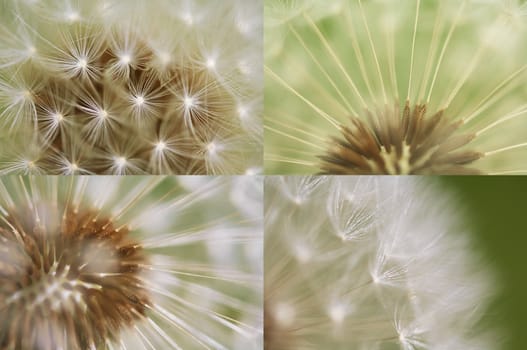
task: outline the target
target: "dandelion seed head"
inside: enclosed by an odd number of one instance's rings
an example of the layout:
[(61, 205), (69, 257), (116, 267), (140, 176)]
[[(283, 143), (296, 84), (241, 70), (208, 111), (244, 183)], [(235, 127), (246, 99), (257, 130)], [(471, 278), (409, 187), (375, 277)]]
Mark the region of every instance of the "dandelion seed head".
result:
[(35, 166), (36, 166), (34, 161), (32, 160), (23, 160), (23, 164), (24, 163), (26, 167), (30, 169), (35, 168)]
[[(4, 241), (18, 247), (10, 254), (12, 260), (25, 264), (25, 275), (19, 275), (19, 272), (10, 272), (11, 279), (5, 280), (3, 290), (17, 291), (6, 300), (7, 316), (16, 309), (27, 317), (32, 315), (37, 329), (33, 336), (28, 336), (29, 332), (19, 320), (9, 326), (19, 330), (2, 339), (3, 346), (54, 348), (65, 347), (70, 349), (96, 347), (103, 343), (103, 339), (114, 340), (114, 336), (125, 326), (143, 316), (145, 311), (144, 305), (149, 304), (147, 291), (140, 278), (138, 265), (148, 263), (139, 244), (128, 239), (126, 230), (117, 231), (109, 219), (102, 217), (93, 220), (94, 214), (88, 210), (71, 211), (65, 212), (59, 233), (47, 233), (30, 209), (17, 208), (10, 211), (8, 221), (0, 225), (0, 235)], [(109, 280), (100, 278), (94, 272), (100, 273), (102, 271), (120, 275), (121, 286), (117, 286)], [(51, 329), (51, 333), (44, 333), (37, 326), (43, 326), (43, 321), (64, 328), (65, 337), (58, 336), (59, 329)], [(50, 312), (42, 316), (36, 311), (46, 307), (51, 304)], [(87, 317), (85, 313), (97, 313), (100, 319)], [(5, 318), (2, 323), (5, 327), (9, 322)], [(17, 240), (17, 236), (22, 237), (22, 241)], [(68, 326), (76, 323), (77, 327)], [(83, 312), (76, 317), (78, 311)], [(25, 281), (20, 284), (15, 281)]]
[(170, 54), (165, 52), (161, 52), (158, 54), (161, 62), (165, 65), (169, 64), (171, 62), (172, 58)]
[(115, 163), (118, 167), (122, 168), (122, 167), (126, 166), (127, 162), (127, 159), (125, 157), (119, 156), (121, 157), (115, 157)]
[(311, 258), (312, 256), (312, 252), (310, 248), (306, 245), (300, 242), (296, 242), (294, 245), (294, 254), (300, 263), (304, 263), (308, 262)]
[(12, 103), (15, 104), (27, 104), (27, 103), (31, 104), (33, 100), (33, 95), (31, 91), (27, 89), (25, 89), (17, 93), (12, 96)]
[(54, 120), (58, 123), (62, 122), (64, 118), (63, 114), (61, 113), (54, 113), (52, 116)]
[(241, 106), (238, 106), (238, 113), (239, 117), (243, 119), (247, 117), (248, 115), (248, 110), (246, 106), (243, 105), (239, 105)]
[(126, 65), (130, 63), (132, 59), (130, 55), (129, 54), (125, 54), (120, 57), (120, 62)]
[(442, 110), (431, 116), (426, 115), (426, 105), (418, 105), (412, 108), (407, 104), (401, 112), (398, 106), (392, 111), (387, 109), (376, 117), (372, 117), (368, 123), (362, 122), (360, 118), (353, 118), (351, 127), (341, 126), (342, 137), (333, 139), (327, 155), (320, 156), (322, 163), (320, 167), (326, 174), (432, 174), (436, 173), (449, 174), (471, 174), (479, 172), (469, 167), (471, 163), (481, 158), (483, 154), (470, 150), (460, 151), (459, 149), (473, 139), (475, 135), (455, 135), (460, 123), (450, 123)]
[(210, 69), (214, 69), (216, 65), (216, 60), (213, 58), (208, 58), (206, 62), (206, 66)]
[(207, 152), (211, 155), (215, 155), (217, 153), (218, 149), (218, 147), (216, 143), (215, 142), (211, 142), (205, 147), (207, 148)]
[(285, 303), (282, 303), (277, 305), (274, 311), (274, 316), (277, 322), (282, 326), (289, 326), (293, 325), (295, 318), (295, 312), (293, 308), (289, 305)]
[[(261, 245), (260, 217), (248, 220), (228, 199), (235, 183), (227, 179), (211, 178), (201, 179), (200, 188), (185, 189), (176, 178), (150, 177), (80, 177), (29, 177), (3, 178), (0, 182), (2, 193), (0, 197), (0, 254), (0, 301), (4, 311), (0, 315), (0, 347), (31, 349), (97, 349), (107, 347), (137, 348), (148, 344), (155, 348), (206, 346), (210, 348), (233, 348), (235, 343), (242, 348), (261, 347), (261, 273), (257, 263), (243, 257), (246, 246)], [(247, 195), (260, 202), (256, 195), (238, 189), (238, 196)]]
[(184, 99), (184, 104), (187, 109), (191, 109), (191, 108), (195, 107), (196, 103), (194, 98), (190, 96), (186, 96)]
[(31, 56), (35, 55), (37, 51), (36, 47), (32, 45), (30, 45), (27, 49), (28, 55)]
[[(265, 343), (272, 348), (301, 348), (305, 347), (375, 349), (381, 348), (434, 349), (442, 344), (444, 339), (456, 339), (449, 345), (453, 348), (479, 348), (484, 337), (488, 342), (483, 349), (492, 349), (497, 340), (492, 330), (482, 329), (479, 325), (496, 291), (494, 277), (478, 253), (473, 250), (457, 210), (449, 194), (424, 181), (409, 177), (367, 177), (363, 176), (315, 177), (268, 177), (265, 190), (265, 303), (264, 313)], [(346, 228), (345, 240), (334, 233), (336, 223)], [(297, 205), (293, 199), (302, 193), (302, 205)], [(462, 316), (478, 308), (478, 312), (470, 317)]]
[(80, 15), (78, 12), (74, 11), (68, 11), (64, 13), (65, 18), (69, 21), (71, 22), (75, 22), (79, 20), (80, 19)]
[[(38, 161), (44, 173), (63, 174), (67, 169), (56, 160), (77, 158), (85, 172), (93, 174), (114, 174), (113, 161), (106, 161), (109, 154), (121, 153), (133, 156), (133, 167), (127, 168), (130, 174), (172, 173), (176, 174), (243, 173), (248, 166), (261, 162), (262, 128), (248, 128), (237, 113), (237, 102), (242, 97), (248, 104), (260, 100), (261, 71), (253, 71), (251, 80), (234, 68), (239, 60), (254, 61), (261, 52), (261, 44), (252, 33), (239, 33), (237, 17), (239, 2), (208, 3), (194, 0), (169, 2), (154, 0), (147, 3), (95, 0), (89, 4), (85, 1), (55, 1), (47, 0), (37, 5), (7, 3), (2, 13), (7, 19), (0, 30), (0, 119), (1, 126), (0, 139), (14, 141), (0, 145), (0, 169), (16, 173), (18, 168), (10, 166), (21, 149), (31, 147), (41, 150)], [(221, 166), (210, 167), (202, 146), (206, 140), (234, 138), (240, 143), (237, 154), (223, 158)], [(261, 20), (257, 1), (243, 5), (245, 18), (257, 32)], [(167, 153), (160, 159), (158, 153), (145, 151), (159, 137), (170, 141), (176, 151)], [(52, 123), (50, 111), (59, 110), (69, 116), (75, 116), (59, 126)], [(32, 88), (32, 101), (15, 100), (14, 91), (22, 87)], [(262, 108), (252, 108), (251, 120), (262, 120)], [(100, 113), (101, 108), (108, 112), (107, 116)], [(8, 19), (12, 15), (16, 20)]]
[(144, 97), (140, 95), (133, 97), (134, 100), (136, 105), (139, 106), (143, 105), (145, 101)]
[(155, 148), (157, 152), (163, 152), (166, 148), (167, 146), (165, 142), (164, 141), (160, 141), (156, 143)]
[(331, 319), (334, 323), (338, 325), (342, 323), (347, 315), (346, 308), (346, 306), (341, 303), (337, 302), (335, 302), (328, 308), (328, 313)]
[[(304, 173), (308, 171), (337, 174), (417, 174), (522, 173), (526, 170), (521, 160), (527, 150), (525, 135), (516, 131), (527, 126), (524, 85), (527, 78), (527, 71), (521, 57), (525, 56), (524, 36), (527, 32), (520, 22), (504, 12), (507, 8), (519, 15), (525, 4), (512, 1), (473, 2), (445, 1), (410, 1), (399, 4), (389, 1), (362, 1), (350, 2), (333, 0), (324, 11), (318, 4), (309, 2), (281, 4), (272, 0), (266, 8), (266, 51), (270, 52), (266, 59), (266, 128), (265, 140), (268, 166), (279, 172)], [(421, 130), (422, 136), (407, 138), (413, 133), (412, 124)], [(415, 121), (414, 111), (423, 108), (427, 111)], [(289, 102), (284, 109), (284, 98)]]
[(85, 69), (87, 67), (88, 63), (86, 59), (84, 58), (80, 58), (77, 62), (76, 67), (80, 68), (81, 69)]

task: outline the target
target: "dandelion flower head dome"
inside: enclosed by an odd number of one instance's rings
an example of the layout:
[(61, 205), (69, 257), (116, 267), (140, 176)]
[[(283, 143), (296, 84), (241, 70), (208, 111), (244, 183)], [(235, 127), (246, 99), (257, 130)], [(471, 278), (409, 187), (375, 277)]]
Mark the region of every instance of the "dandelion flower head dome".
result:
[(475, 249), (450, 196), (424, 181), (413, 177), (347, 177), (270, 177), (266, 179), (265, 196), (265, 300), (264, 304), (265, 348), (271, 350), (301, 349), (420, 350), (448, 350), (457, 349), (476, 350), (497, 349), (496, 331), (487, 329), (481, 320), (489, 315), (488, 306), (495, 291), (495, 278)]
[(88, 174), (239, 174), (258, 171), (261, 166), (261, 81), (261, 16), (258, 1), (138, 0), (125, 1), (103, 0), (6, 0), (1, 4), (0, 45), (0, 168), (1, 173)]
[(262, 180), (256, 177), (243, 178), (134, 177), (81, 176), (69, 177), (36, 176), (26, 177), (3, 176), (0, 182), (0, 349), (66, 350), (139, 349), (260, 349), (262, 341), (262, 286), (262, 213)]
[(527, 4), (518, 0), (413, 0), (395, 1), (379, 0), (327, 1), (270, 1), (266, 2), (265, 77), (266, 168), (268, 172), (352, 174), (471, 174), (526, 173), (527, 167), (527, 68), (525, 63), (527, 32)]

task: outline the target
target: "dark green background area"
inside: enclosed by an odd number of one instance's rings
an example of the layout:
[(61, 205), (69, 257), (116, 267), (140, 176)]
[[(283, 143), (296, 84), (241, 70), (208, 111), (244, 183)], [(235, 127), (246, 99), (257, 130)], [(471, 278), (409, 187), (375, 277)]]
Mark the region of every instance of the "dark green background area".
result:
[(492, 310), (489, 318), (495, 325), (509, 332), (503, 344), (502, 349), (509, 350), (522, 350), (527, 349), (527, 238), (526, 233), (527, 209), (527, 176), (479, 176), (459, 177), (439, 177), (439, 181), (447, 186), (458, 196), (466, 210), (467, 218), (479, 240), (481, 245), (492, 264), (496, 266), (499, 275), (502, 291)]

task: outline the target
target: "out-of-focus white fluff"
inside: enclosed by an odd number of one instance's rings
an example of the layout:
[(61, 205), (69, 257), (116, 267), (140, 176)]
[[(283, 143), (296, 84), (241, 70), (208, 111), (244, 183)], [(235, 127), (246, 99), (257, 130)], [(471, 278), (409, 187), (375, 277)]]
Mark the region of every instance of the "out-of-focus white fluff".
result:
[(496, 340), (491, 333), (479, 329), (478, 325), (495, 290), (493, 274), (486, 270), (481, 258), (473, 249), (469, 232), (465, 232), (461, 216), (450, 195), (414, 177), (277, 177), (267, 179), (265, 197), (265, 307), (266, 341), (270, 349), (316, 348), (347, 349), (474, 349), (496, 349)]

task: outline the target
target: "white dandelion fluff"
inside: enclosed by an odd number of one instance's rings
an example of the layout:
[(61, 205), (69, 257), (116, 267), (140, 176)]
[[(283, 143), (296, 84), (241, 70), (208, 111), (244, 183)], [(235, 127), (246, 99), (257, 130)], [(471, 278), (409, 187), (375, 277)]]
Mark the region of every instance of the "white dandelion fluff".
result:
[(265, 286), (265, 349), (402, 349), (406, 350), (429, 349), (497, 349), (496, 332), (486, 329), (481, 322), (495, 293), (494, 274), (485, 268), (485, 263), (475, 251), (471, 238), (463, 229), (460, 216), (450, 196), (415, 178), (402, 177), (270, 177), (265, 182)]
[[(7, 0), (1, 4), (0, 52), (0, 172), (5, 173), (25, 173), (68, 174), (244, 174), (248, 169), (261, 167), (262, 129), (261, 125), (262, 103), (262, 21), (259, 1), (230, 0), (222, 2), (181, 0), (165, 1), (61, 0), (21, 1)], [(216, 147), (212, 161), (206, 148), (212, 142), (226, 147)], [(22, 160), (29, 160), (36, 166), (28, 168)], [(115, 159), (128, 159), (127, 164), (117, 164)], [(64, 163), (77, 164), (76, 168), (64, 168)]]
[(260, 349), (262, 342), (262, 212), (248, 211), (239, 205), (243, 202), (257, 208), (262, 206), (262, 180), (256, 177), (246, 179), (165, 177), (82, 177), (2, 177), (0, 188), (0, 348), (49, 350), (66, 349)]
[(400, 1), (366, 0), (318, 2), (314, 1), (270, 1), (266, 2), (266, 97), (265, 110), (266, 138), (266, 169), (273, 173), (390, 174), (417, 174), (526, 173), (527, 140), (523, 131), (527, 127), (525, 47), (527, 6), (523, 1), (497, 0), (484, 1), (464, 0), (431, 1), (411, 0)]

